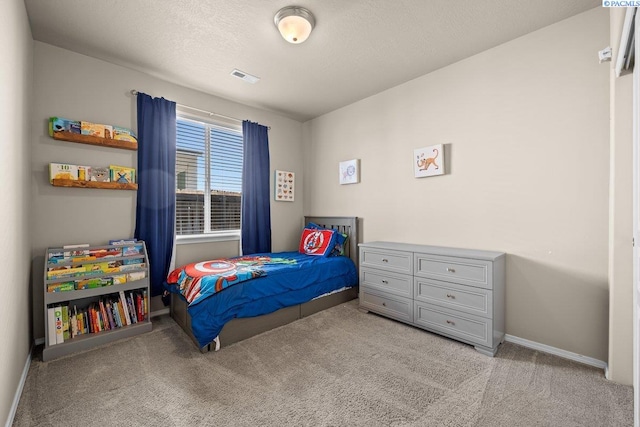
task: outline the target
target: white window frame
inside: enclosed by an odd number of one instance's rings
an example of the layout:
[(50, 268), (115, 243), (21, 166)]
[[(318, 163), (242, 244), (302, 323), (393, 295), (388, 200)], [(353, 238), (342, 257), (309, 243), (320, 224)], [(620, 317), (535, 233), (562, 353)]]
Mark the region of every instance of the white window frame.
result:
[[(241, 229), (237, 230), (211, 231), (202, 234), (182, 235), (175, 235), (175, 239), (176, 245), (229, 241), (241, 241)], [(209, 116), (204, 116), (190, 113), (188, 109), (177, 107), (177, 119), (189, 120), (207, 124), (211, 126), (242, 133), (242, 125), (234, 122), (223, 120), (216, 120)], [(210, 212), (211, 206), (211, 202), (210, 197), (204, 197), (205, 213), (209, 211), (209, 215), (205, 215), (205, 230), (211, 228), (210, 220), (211, 216)], [(206, 136), (207, 140), (205, 146), (205, 155), (208, 160), (210, 157), (210, 144), (208, 132)], [(210, 185), (210, 167), (205, 167), (205, 179), (206, 185)]]

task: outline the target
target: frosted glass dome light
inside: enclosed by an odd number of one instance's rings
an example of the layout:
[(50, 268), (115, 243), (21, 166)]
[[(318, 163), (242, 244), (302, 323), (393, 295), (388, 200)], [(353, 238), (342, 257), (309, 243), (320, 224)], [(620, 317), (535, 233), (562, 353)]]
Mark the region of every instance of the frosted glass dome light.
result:
[(312, 13), (308, 10), (304, 8), (296, 6), (289, 6), (279, 10), (274, 17), (274, 22), (284, 39), (290, 43), (297, 44), (304, 42), (309, 36), (315, 25), (315, 19)]

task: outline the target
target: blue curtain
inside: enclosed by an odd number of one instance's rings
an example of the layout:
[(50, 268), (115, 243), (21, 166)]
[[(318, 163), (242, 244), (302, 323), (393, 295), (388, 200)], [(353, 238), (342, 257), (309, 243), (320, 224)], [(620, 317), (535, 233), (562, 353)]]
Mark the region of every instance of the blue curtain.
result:
[(244, 120), (243, 125), (243, 165), (241, 223), (242, 241), (242, 253), (247, 254), (271, 252), (270, 192), (269, 188), (270, 168), (268, 142), (268, 128), (259, 124)]
[(171, 263), (174, 241), (175, 215), (175, 173), (176, 151), (176, 103), (162, 98), (153, 98), (143, 93), (137, 94), (138, 164), (138, 184), (135, 237), (146, 242), (149, 260), (151, 296), (161, 295), (163, 291), (163, 283), (166, 279)]

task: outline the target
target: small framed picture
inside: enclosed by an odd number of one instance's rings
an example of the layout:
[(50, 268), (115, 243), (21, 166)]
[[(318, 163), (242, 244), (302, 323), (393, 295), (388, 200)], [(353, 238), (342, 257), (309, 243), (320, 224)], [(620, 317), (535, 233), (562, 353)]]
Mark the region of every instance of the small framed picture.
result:
[(414, 168), (414, 174), (416, 178), (433, 176), (445, 174), (445, 168), (443, 144), (438, 144), (414, 150), (413, 162)]
[(279, 170), (275, 170), (274, 185), (274, 199), (277, 201), (282, 201), (293, 202), (295, 193), (295, 173), (288, 171)]
[(340, 162), (339, 167), (339, 181), (341, 185), (348, 184), (354, 184), (359, 182), (359, 158), (351, 160)]

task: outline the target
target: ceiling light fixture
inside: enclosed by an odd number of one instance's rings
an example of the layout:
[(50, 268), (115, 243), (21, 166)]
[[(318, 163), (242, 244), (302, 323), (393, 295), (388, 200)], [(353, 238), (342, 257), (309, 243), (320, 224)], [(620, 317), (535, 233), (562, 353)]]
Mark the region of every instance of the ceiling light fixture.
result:
[(290, 43), (297, 44), (304, 42), (309, 36), (315, 25), (315, 19), (313, 15), (308, 9), (297, 6), (289, 6), (281, 9), (277, 12), (274, 18), (274, 22), (284, 39)]

